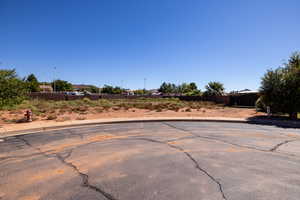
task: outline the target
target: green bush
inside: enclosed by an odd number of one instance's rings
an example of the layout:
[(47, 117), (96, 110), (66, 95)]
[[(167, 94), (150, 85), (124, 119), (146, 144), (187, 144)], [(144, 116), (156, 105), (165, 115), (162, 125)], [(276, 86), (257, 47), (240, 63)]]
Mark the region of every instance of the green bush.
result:
[(270, 106), (272, 113), (285, 113), (289, 114), (290, 118), (297, 119), (297, 112), (300, 112), (300, 53), (295, 52), (289, 59), (287, 64), (286, 62), (283, 67), (278, 68), (274, 70), (268, 70), (262, 79), (260, 90), (262, 97), (261, 101), (267, 106)]
[(26, 85), (17, 75), (14, 69), (12, 70), (0, 70), (0, 108), (7, 108), (12, 107), (18, 104), (19, 104), (25, 99), (27, 91), (26, 89)]
[(266, 106), (264, 102), (263, 101), (262, 97), (259, 97), (256, 102), (255, 105), (257, 111), (267, 112), (266, 111)]

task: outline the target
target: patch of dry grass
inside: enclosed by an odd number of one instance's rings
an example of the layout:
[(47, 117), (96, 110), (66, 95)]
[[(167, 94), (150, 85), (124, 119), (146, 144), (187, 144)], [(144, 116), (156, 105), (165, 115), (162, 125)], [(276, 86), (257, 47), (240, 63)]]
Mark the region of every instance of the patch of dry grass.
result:
[(62, 122), (71, 120), (72, 119), (68, 116), (62, 116), (64, 117), (57, 118), (56, 121), (58, 122)]
[[(82, 120), (87, 118), (82, 115), (96, 113), (108, 112), (112, 111), (116, 112), (121, 110), (127, 112), (135, 112), (139, 109), (160, 112), (169, 111), (180, 112), (178, 111), (187, 112), (192, 112), (193, 110), (204, 111), (208, 109), (213, 109), (222, 108), (225, 106), (216, 104), (212, 102), (194, 101), (182, 101), (176, 98), (150, 98), (128, 99), (109, 99), (91, 100), (86, 98), (81, 100), (63, 101), (40, 100), (38, 99), (26, 100), (21, 104), (17, 106), (6, 111), (10, 115), (3, 116), (2, 115), (0, 119), (5, 122), (15, 123), (19, 121), (17, 117), (19, 117), (24, 114), (24, 110), (29, 109), (33, 112), (33, 116), (39, 119), (65, 121), (70, 119), (64, 117), (70, 114), (75, 114), (80, 116), (75, 119)], [(3, 109), (2, 112), (5, 112)]]
[(14, 113), (18, 113), (20, 109), (31, 109), (35, 115), (39, 115), (47, 113), (55, 113), (56, 111), (60, 115), (67, 113), (65, 112), (84, 113), (89, 112), (91, 109), (97, 112), (101, 112), (111, 109), (116, 111), (122, 109), (126, 110), (130, 109), (134, 109), (159, 110), (168, 110), (179, 111), (179, 109), (199, 109), (203, 108), (210, 109), (221, 107), (223, 107), (212, 102), (197, 101), (199, 102), (191, 101), (181, 101), (175, 98), (151, 98), (129, 99), (112, 99), (108, 100), (106, 99), (96, 100), (94, 101), (86, 98), (81, 100), (66, 101), (62, 101), (40, 100), (36, 99), (24, 101), (21, 105), (17, 106), (9, 112)]
[(57, 115), (53, 114), (51, 114), (47, 116), (46, 119), (49, 120), (53, 120), (57, 119)]
[(75, 119), (78, 120), (85, 120), (87, 118), (83, 116), (79, 116)]

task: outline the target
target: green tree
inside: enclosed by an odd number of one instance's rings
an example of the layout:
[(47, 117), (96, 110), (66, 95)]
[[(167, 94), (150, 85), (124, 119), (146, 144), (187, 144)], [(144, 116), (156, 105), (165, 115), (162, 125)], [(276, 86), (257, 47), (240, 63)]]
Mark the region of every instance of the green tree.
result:
[(199, 90), (198, 89), (196, 83), (192, 82), (191, 83), (187, 84), (189, 83), (182, 83), (182, 84), (177, 86), (178, 89), (178, 93), (188, 96), (192, 96), (201, 95), (201, 91)]
[(300, 96), (300, 53), (297, 52), (292, 54), (287, 63), (284, 64), (283, 67), (280, 67), (274, 70), (268, 70), (266, 74), (262, 78), (260, 90), (261, 96), (261, 102), (266, 106), (270, 107), (272, 113), (288, 113), (291, 119), (297, 119), (297, 113), (300, 112), (300, 100), (299, 102)]
[(26, 85), (30, 93), (31, 92), (38, 92), (40, 91), (39, 84), (38, 80), (37, 79), (34, 74), (30, 74), (26, 79)]
[(12, 106), (20, 103), (25, 99), (26, 95), (27, 92), (25, 83), (18, 77), (14, 69), (12, 70), (0, 70), (0, 108)]
[(55, 81), (51, 83), (52, 87), (54, 91), (72, 91), (73, 89), (73, 88), (72, 84), (66, 81), (62, 80), (55, 80)]
[(135, 93), (133, 94), (140, 95), (146, 95), (150, 94), (149, 91), (148, 91), (144, 89), (140, 89), (132, 91)]
[(171, 83), (169, 83), (163, 82), (159, 89), (159, 93), (160, 92), (164, 94), (173, 94), (171, 93), (186, 95), (190, 96), (193, 95), (200, 95), (201, 93), (201, 91), (197, 89), (197, 87), (196, 83), (192, 82), (193, 83), (183, 83), (179, 85), (176, 86), (175, 84)]
[(101, 90), (102, 93), (113, 94), (120, 94), (126, 91), (125, 90), (125, 89), (122, 88), (117, 86), (115, 87), (108, 85), (104, 85), (104, 86)]
[(113, 94), (113, 87), (109, 85), (103, 85), (105, 86), (101, 89), (101, 93)]
[(91, 85), (88, 89), (87, 87), (87, 91), (91, 92), (92, 93), (99, 93), (99, 88), (93, 85)]
[(285, 94), (282, 93), (284, 89), (284, 75), (283, 71), (285, 71), (281, 68), (279, 68), (275, 70), (269, 70), (267, 71), (262, 79), (261, 83), (260, 92), (262, 94), (259, 100), (260, 105), (261, 109), (263, 107), (269, 106), (272, 108), (272, 112), (277, 113), (275, 112), (280, 112), (282, 109)]
[(222, 96), (224, 93), (225, 88), (224, 87), (222, 83), (218, 82), (210, 82), (205, 86), (206, 90), (204, 93), (205, 96)]
[(163, 82), (158, 91), (164, 94), (168, 94), (175, 93), (179, 90), (178, 89), (175, 84)]
[(284, 102), (286, 112), (290, 115), (291, 118), (296, 119), (297, 117), (297, 113), (300, 112), (300, 52), (293, 53), (291, 57), (289, 58), (288, 63), (285, 64), (284, 77), (285, 82), (284, 83), (284, 93), (285, 95)]
[(183, 84), (177, 86), (177, 91), (175, 92), (181, 94), (185, 94), (189, 92), (190, 92), (189, 84), (185, 83), (181, 83)]
[(113, 94), (123, 94), (121, 93), (125, 91), (125, 90), (118, 86), (117, 86), (113, 88)]
[(192, 82), (189, 84), (189, 87), (190, 91), (198, 90), (197, 87), (196, 83)]

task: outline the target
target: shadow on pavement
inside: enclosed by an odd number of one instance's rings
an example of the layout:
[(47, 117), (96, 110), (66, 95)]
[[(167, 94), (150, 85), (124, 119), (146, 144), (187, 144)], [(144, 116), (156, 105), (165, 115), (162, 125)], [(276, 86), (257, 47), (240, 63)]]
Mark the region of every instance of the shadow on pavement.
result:
[(270, 125), (273, 125), (282, 128), (300, 128), (300, 120), (292, 120), (287, 117), (279, 116), (270, 116), (272, 117), (265, 116), (261, 115), (263, 116), (259, 116), (251, 117), (247, 118), (247, 122), (250, 124)]

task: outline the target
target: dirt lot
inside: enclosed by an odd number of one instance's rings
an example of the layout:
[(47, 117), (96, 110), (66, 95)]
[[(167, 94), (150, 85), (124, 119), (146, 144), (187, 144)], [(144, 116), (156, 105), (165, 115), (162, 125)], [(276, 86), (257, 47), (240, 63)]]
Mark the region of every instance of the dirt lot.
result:
[(24, 122), (24, 114), (27, 109), (31, 109), (33, 113), (33, 119), (35, 122), (44, 121), (62, 122), (72, 120), (106, 119), (107, 118), (126, 118), (149, 117), (218, 117), (241, 118), (245, 118), (263, 115), (265, 113), (258, 112), (254, 109), (244, 108), (238, 108), (228, 107), (210, 102), (186, 102), (175, 99), (151, 99), (129, 100), (107, 100), (93, 101), (86, 99), (82, 100), (70, 101), (62, 101), (56, 102), (39, 100), (27, 101), (17, 107), (0, 111), (0, 125), (15, 124)]

